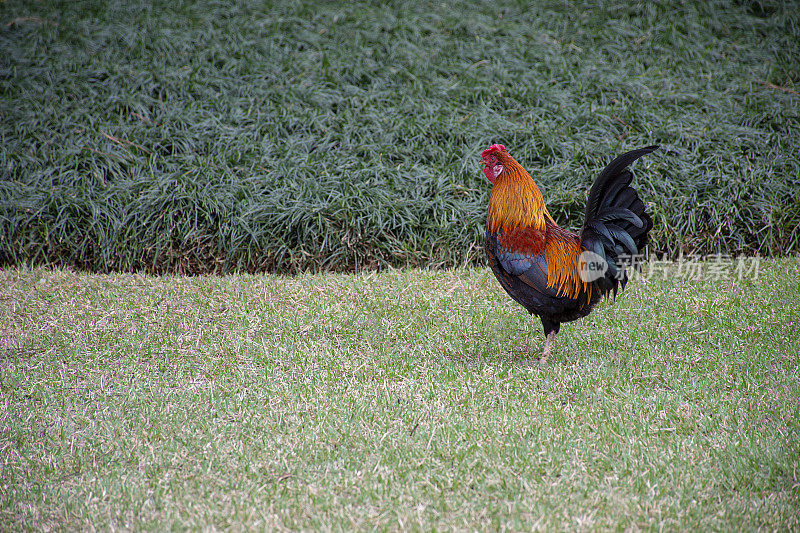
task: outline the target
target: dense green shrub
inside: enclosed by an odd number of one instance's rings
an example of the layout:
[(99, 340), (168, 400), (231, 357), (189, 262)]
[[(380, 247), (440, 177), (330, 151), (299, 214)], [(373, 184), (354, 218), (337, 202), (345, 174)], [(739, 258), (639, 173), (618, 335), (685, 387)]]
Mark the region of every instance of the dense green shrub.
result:
[(395, 2), (391, 3), (241, 2), (0, 2), (0, 264), (67, 263), (88, 269), (198, 272), (240, 270), (358, 269), (392, 265), (451, 265), (482, 260), (482, 234), (489, 189), (477, 164), (480, 151), (493, 142), (503, 142), (540, 184), (552, 214), (560, 223), (578, 230), (591, 177), (618, 152), (656, 142), (664, 148), (636, 165), (636, 183), (655, 216), (653, 252), (786, 254), (800, 251), (800, 10), (794, 2), (661, 2)]

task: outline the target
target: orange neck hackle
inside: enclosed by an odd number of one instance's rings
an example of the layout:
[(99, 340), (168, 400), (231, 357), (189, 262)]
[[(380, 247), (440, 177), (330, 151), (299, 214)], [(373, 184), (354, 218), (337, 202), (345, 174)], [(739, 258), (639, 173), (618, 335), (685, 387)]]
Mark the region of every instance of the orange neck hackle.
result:
[(506, 152), (495, 152), (496, 159), (504, 166), (502, 172), (497, 178), (493, 186), (490, 198), (487, 220), (489, 232), (508, 231), (532, 227), (539, 231), (544, 231), (547, 221), (554, 222), (546, 208), (541, 192), (527, 171)]

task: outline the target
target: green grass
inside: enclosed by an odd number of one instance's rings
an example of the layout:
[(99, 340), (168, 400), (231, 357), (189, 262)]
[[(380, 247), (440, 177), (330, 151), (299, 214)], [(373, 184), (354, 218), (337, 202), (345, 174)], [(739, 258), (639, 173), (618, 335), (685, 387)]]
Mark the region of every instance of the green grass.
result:
[(543, 341), (539, 325), (504, 295), (487, 269), (415, 270), (294, 276), (151, 277), (134, 274), (90, 275), (69, 270), (5, 269), (0, 278), (0, 529), (285, 529), (556, 530), (783, 530), (800, 528), (800, 311), (800, 258), (761, 261), (757, 280), (752, 271), (739, 280), (732, 269), (718, 280), (659, 274), (632, 283), (613, 305), (603, 303), (589, 317), (561, 328), (550, 366), (537, 364)]
[(476, 164), (480, 151), (494, 141), (504, 143), (535, 176), (557, 221), (577, 230), (591, 177), (617, 153), (657, 142), (664, 148), (636, 165), (636, 183), (655, 218), (653, 251), (673, 257), (684, 252), (779, 255), (800, 251), (800, 7), (789, 1), (621, 2), (544, 0), (536, 2), (251, 2), (67, 2), (6, 0), (0, 8), (0, 265), (53, 264), (102, 271), (183, 272), (354, 270), (392, 265), (454, 266), (483, 261), (480, 245), (489, 189)]

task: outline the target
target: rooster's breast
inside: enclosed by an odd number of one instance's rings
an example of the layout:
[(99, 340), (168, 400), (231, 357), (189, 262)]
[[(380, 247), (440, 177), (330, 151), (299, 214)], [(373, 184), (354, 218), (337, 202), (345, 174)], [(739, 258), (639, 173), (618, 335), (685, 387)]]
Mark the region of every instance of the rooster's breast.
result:
[(487, 233), (485, 246), (489, 265), (504, 290), (530, 313), (564, 323), (587, 315), (596, 301), (587, 301), (585, 292), (575, 297), (559, 296), (557, 287), (547, 288), (548, 268), (544, 253), (534, 254), (521, 254), (499, 244), (496, 234)]

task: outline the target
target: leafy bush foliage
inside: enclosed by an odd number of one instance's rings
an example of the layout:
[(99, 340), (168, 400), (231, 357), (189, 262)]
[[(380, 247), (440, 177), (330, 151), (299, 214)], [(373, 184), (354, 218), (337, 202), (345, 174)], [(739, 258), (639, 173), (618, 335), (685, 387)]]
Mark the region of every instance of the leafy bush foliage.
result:
[(792, 2), (561, 2), (330, 2), (216, 2), (34, 3), (11, 0), (0, 4), (0, 132), (0, 264), (70, 264), (97, 271), (185, 272), (344, 270), (421, 264), (443, 266), (482, 261), (483, 226), (489, 191), (477, 164), (481, 149), (502, 142), (538, 181), (552, 214), (562, 225), (578, 230), (591, 178), (618, 152), (657, 142), (663, 149), (635, 165), (636, 183), (655, 218), (653, 252), (674, 256), (679, 253), (786, 254), (800, 251), (800, 12)]

